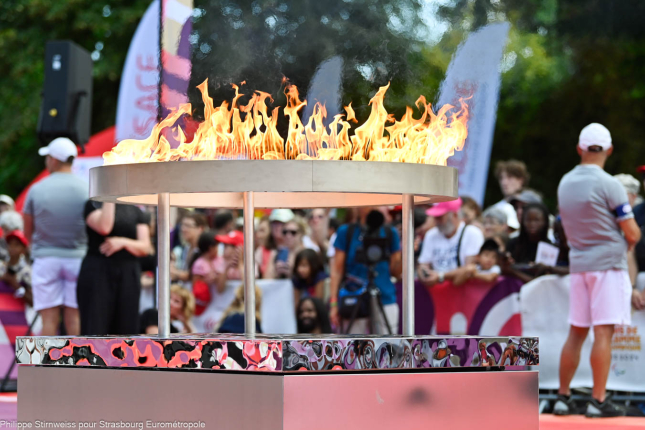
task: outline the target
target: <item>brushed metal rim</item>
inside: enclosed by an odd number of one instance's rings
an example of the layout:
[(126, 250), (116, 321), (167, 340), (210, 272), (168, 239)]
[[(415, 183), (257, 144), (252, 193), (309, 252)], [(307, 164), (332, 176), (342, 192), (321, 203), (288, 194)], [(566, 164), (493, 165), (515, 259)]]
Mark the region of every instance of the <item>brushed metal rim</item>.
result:
[(210, 160), (127, 164), (103, 166), (90, 169), (90, 198), (100, 201), (157, 206), (158, 193), (170, 193), (170, 206), (187, 207), (243, 208), (243, 192), (255, 191), (255, 208), (281, 208), (348, 207), (402, 204), (402, 194), (415, 195), (415, 203), (430, 203), (452, 200), (458, 197), (458, 174), (456, 169), (450, 167), (420, 164), (387, 162), (365, 162), (310, 160)]

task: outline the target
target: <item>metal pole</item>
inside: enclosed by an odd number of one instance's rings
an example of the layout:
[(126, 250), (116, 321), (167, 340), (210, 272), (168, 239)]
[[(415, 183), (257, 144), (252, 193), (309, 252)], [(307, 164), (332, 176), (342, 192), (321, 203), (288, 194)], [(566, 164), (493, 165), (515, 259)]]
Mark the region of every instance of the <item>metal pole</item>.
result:
[(414, 297), (414, 216), (413, 212), (414, 204), (414, 195), (410, 194), (403, 194), (402, 197), (402, 294), (402, 334), (406, 336), (411, 336), (415, 334), (414, 325), (415, 314)]
[(243, 211), (244, 223), (243, 227), (244, 243), (244, 292), (245, 314), (245, 332), (249, 335), (255, 335), (256, 331), (255, 305), (255, 272), (254, 249), (254, 192), (243, 192)]
[(169, 222), (170, 214), (170, 206), (169, 193), (158, 193), (157, 222), (157, 244), (158, 266), (157, 298), (158, 314), (158, 335), (161, 339), (170, 335), (170, 269), (170, 226)]

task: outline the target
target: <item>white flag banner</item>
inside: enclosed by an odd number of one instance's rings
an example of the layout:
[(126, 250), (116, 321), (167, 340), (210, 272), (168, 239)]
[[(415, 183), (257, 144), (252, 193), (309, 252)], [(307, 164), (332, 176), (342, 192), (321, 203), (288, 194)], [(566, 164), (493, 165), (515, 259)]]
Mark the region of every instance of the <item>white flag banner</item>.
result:
[(313, 114), (314, 107), (316, 103), (320, 103), (325, 106), (327, 115), (323, 122), (326, 127), (332, 122), (335, 115), (341, 113), (342, 72), (343, 64), (343, 59), (339, 56), (334, 56), (322, 62), (318, 67), (311, 81), (309, 89), (307, 93), (307, 105), (305, 106), (302, 123), (306, 125)]
[(155, 0), (149, 6), (138, 26), (130, 45), (122, 74), (118, 99), (116, 122), (116, 142), (126, 139), (142, 139), (148, 137), (157, 119), (158, 102), (159, 58), (159, 0)]
[(450, 104), (459, 108), (459, 98), (473, 97), (467, 101), (469, 109), (468, 136), (463, 150), (455, 153), (448, 161), (448, 165), (459, 169), (459, 190), (461, 195), (471, 197), (482, 205), (484, 199), (499, 95), (500, 81), (500, 64), (510, 25), (504, 22), (488, 25), (469, 35), (465, 42), (458, 48), (449, 65), (445, 79), (441, 85), (438, 106)]

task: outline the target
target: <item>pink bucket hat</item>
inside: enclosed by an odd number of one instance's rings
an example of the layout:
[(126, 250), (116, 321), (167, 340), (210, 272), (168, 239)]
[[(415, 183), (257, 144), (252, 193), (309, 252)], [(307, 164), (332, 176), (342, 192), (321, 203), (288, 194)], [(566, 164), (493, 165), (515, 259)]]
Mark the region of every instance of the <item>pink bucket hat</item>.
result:
[(457, 213), (460, 209), (462, 205), (462, 198), (457, 199), (452, 201), (438, 203), (436, 204), (426, 211), (426, 215), (434, 217), (440, 217), (446, 214), (446, 213), (453, 212)]

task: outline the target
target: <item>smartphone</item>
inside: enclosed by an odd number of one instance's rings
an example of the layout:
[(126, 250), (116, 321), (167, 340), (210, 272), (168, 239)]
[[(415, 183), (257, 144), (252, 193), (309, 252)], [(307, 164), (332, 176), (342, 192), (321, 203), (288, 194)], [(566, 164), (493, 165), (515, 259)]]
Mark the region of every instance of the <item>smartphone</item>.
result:
[[(286, 263), (288, 260), (289, 254), (289, 250), (286, 248), (282, 248), (278, 250), (276, 257), (276, 262), (281, 262)], [(289, 276), (285, 273), (281, 273), (278, 277), (281, 279), (285, 279)]]
[(290, 251), (286, 248), (282, 248), (278, 250), (276, 257), (276, 261), (280, 261), (285, 262), (288, 260), (289, 252)]

